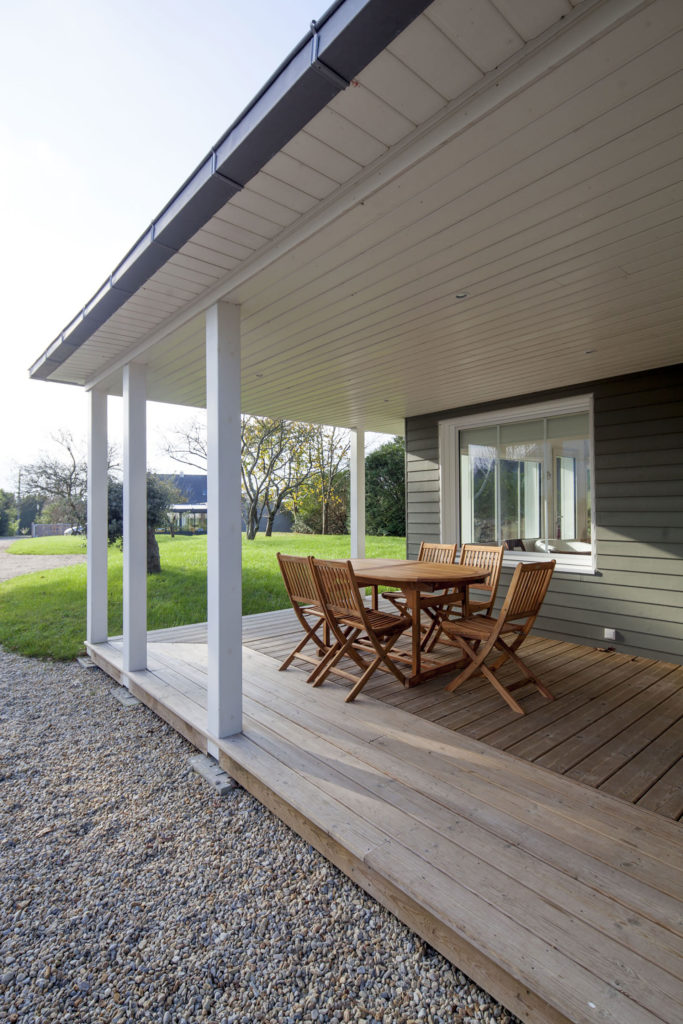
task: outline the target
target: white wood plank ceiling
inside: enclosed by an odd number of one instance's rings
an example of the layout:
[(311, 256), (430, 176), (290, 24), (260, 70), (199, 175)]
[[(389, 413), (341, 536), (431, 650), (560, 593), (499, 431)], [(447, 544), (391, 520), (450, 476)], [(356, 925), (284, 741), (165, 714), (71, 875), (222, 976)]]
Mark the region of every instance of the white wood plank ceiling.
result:
[(219, 296), (241, 304), (243, 332), (243, 410), (401, 433), (405, 417), (674, 363), (683, 359), (683, 2), (672, 0), (571, 3), (567, 0), (437, 0), (314, 119), (51, 377), (84, 384), (102, 380), (113, 393), (120, 392), (120, 365), (134, 353), (149, 364), (149, 398), (191, 405), (204, 404), (203, 310)]

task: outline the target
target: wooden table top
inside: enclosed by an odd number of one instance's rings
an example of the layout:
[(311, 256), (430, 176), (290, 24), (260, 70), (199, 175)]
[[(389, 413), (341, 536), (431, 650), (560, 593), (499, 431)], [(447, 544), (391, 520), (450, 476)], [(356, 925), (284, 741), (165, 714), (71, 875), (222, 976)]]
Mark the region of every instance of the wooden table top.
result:
[(367, 585), (384, 585), (418, 589), (440, 588), (462, 584), (475, 584), (483, 580), (488, 576), (489, 570), (475, 567), (413, 560), (389, 559), (350, 559), (357, 581)]

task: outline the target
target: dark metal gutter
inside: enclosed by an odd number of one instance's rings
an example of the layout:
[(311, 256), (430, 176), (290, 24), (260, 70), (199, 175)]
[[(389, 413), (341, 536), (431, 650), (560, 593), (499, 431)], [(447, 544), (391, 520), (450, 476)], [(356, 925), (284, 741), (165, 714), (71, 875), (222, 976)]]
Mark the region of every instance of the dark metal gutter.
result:
[(430, 4), (431, 0), (337, 0), (317, 22), (228, 130), (173, 197), (94, 296), (29, 370), (31, 377), (46, 380), (61, 365), (271, 159), (365, 67)]

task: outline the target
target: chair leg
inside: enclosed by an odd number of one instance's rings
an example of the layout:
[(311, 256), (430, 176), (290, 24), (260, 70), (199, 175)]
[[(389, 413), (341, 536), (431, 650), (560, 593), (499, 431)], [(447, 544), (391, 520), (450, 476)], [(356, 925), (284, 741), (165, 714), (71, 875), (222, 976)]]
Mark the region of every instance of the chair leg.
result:
[(530, 668), (526, 664), (519, 655), (515, 653), (515, 645), (507, 645), (499, 638), (497, 646), (504, 649), (504, 654), (491, 668), (495, 671), (495, 665), (509, 658), (513, 661), (523, 673), (527, 681), (533, 683), (541, 693), (545, 697), (550, 700), (554, 700), (554, 696), (547, 688)]
[(378, 655), (371, 664), (367, 667), (365, 671), (349, 693), (345, 698), (345, 702), (352, 702), (361, 691), (371, 676), (376, 670), (381, 662), (381, 659)]
[(346, 697), (345, 702), (349, 702), (353, 701), (363, 688), (371, 676), (383, 662), (392, 673), (393, 673), (401, 684), (405, 686), (405, 678), (388, 656), (389, 652), (397, 640), (400, 633), (391, 638), (387, 645), (383, 647), (371, 637), (377, 655), (371, 665), (368, 666), (361, 677)]
[(511, 644), (507, 644), (501, 641), (502, 645), (505, 649), (505, 653), (490, 666), (495, 673), (504, 663), (511, 654), (507, 652), (513, 652), (517, 650), (528, 634), (528, 630), (519, 633)]
[[(497, 667), (502, 666), (508, 659), (512, 659), (517, 666), (522, 670), (525, 678), (524, 682), (517, 683), (511, 688), (516, 688), (526, 682), (533, 682), (542, 694), (549, 699), (554, 699), (552, 694), (526, 665), (513, 649), (514, 645), (509, 646), (499, 636), (493, 643), (489, 642), (478, 652), (460, 637), (456, 637), (460, 645), (472, 660), (468, 666), (453, 680), (446, 686), (446, 690), (453, 691), (477, 671), (481, 672), (515, 713), (521, 715), (525, 714), (524, 710), (511, 694), (509, 689), (500, 682), (495, 673)], [(492, 666), (487, 666), (483, 661), (494, 646), (503, 653)]]
[(285, 671), (299, 654), (304, 647), (312, 640), (318, 647), (319, 656), (324, 656), (327, 650), (321, 639), (316, 634), (321, 624), (320, 621), (316, 626), (311, 628), (297, 646), (283, 662), (279, 667), (278, 671)]
[(400, 683), (404, 686), (406, 681), (405, 677), (392, 660), (387, 656), (397, 641), (401, 633), (395, 633), (383, 647), (374, 636), (370, 636), (371, 643), (379, 658)]
[(429, 653), (434, 647), (438, 641), (443, 631), (440, 622), (434, 622), (430, 628), (422, 643), (422, 649), (425, 653)]
[(339, 645), (335, 644), (330, 647), (327, 652), (319, 663), (309, 674), (306, 680), (307, 683), (313, 683), (321, 673), (325, 672), (328, 664), (334, 657), (339, 649)]
[(425, 635), (421, 641), (421, 650), (427, 652), (432, 649), (441, 630), (439, 615), (434, 615), (427, 609), (425, 609), (432, 620), (427, 627)]
[(338, 642), (329, 653), (309, 676), (306, 680), (315, 687), (320, 686), (343, 657), (348, 657), (355, 662), (358, 667), (365, 671), (367, 663), (357, 652), (354, 645), (360, 633), (359, 629), (349, 629), (345, 635), (344, 643)]
[(484, 675), (515, 713), (523, 716), (525, 712), (519, 704), (510, 693), (508, 689), (500, 682), (492, 671), (486, 665), (482, 665), (481, 670)]
[(444, 687), (448, 691), (453, 691), (478, 671), (480, 670), (485, 659), (494, 645), (494, 641), (488, 641), (481, 649), (477, 649), (479, 645), (480, 641), (474, 641), (473, 645), (468, 644), (462, 637), (455, 636), (453, 639), (470, 660), (470, 663), (452, 680)]

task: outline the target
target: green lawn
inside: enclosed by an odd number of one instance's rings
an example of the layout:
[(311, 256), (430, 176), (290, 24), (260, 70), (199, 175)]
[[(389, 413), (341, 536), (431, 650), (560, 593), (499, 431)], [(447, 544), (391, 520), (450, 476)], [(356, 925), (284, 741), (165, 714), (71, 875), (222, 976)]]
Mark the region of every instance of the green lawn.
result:
[[(84, 564), (20, 576), (0, 584), (0, 645), (23, 655), (64, 660), (73, 658), (83, 651), (86, 622), (86, 568)], [(162, 574), (148, 578), (148, 629), (156, 629), (206, 620), (206, 537), (159, 536)], [(260, 534), (250, 543), (243, 538), (243, 615), (286, 607), (288, 602), (275, 556), (277, 551), (295, 554), (314, 554), (320, 557), (348, 557), (349, 537), (276, 534), (269, 539)], [(85, 553), (84, 538), (61, 536), (19, 540), (9, 548), (12, 554), (48, 554)], [(112, 635), (122, 632), (122, 554), (118, 547), (109, 547), (109, 630)], [(366, 551), (367, 557), (405, 557), (404, 538), (367, 537)]]
[(63, 554), (86, 554), (86, 540), (83, 536), (61, 535), (37, 538), (22, 538), (15, 541), (8, 550), (12, 554), (38, 554), (42, 555)]

